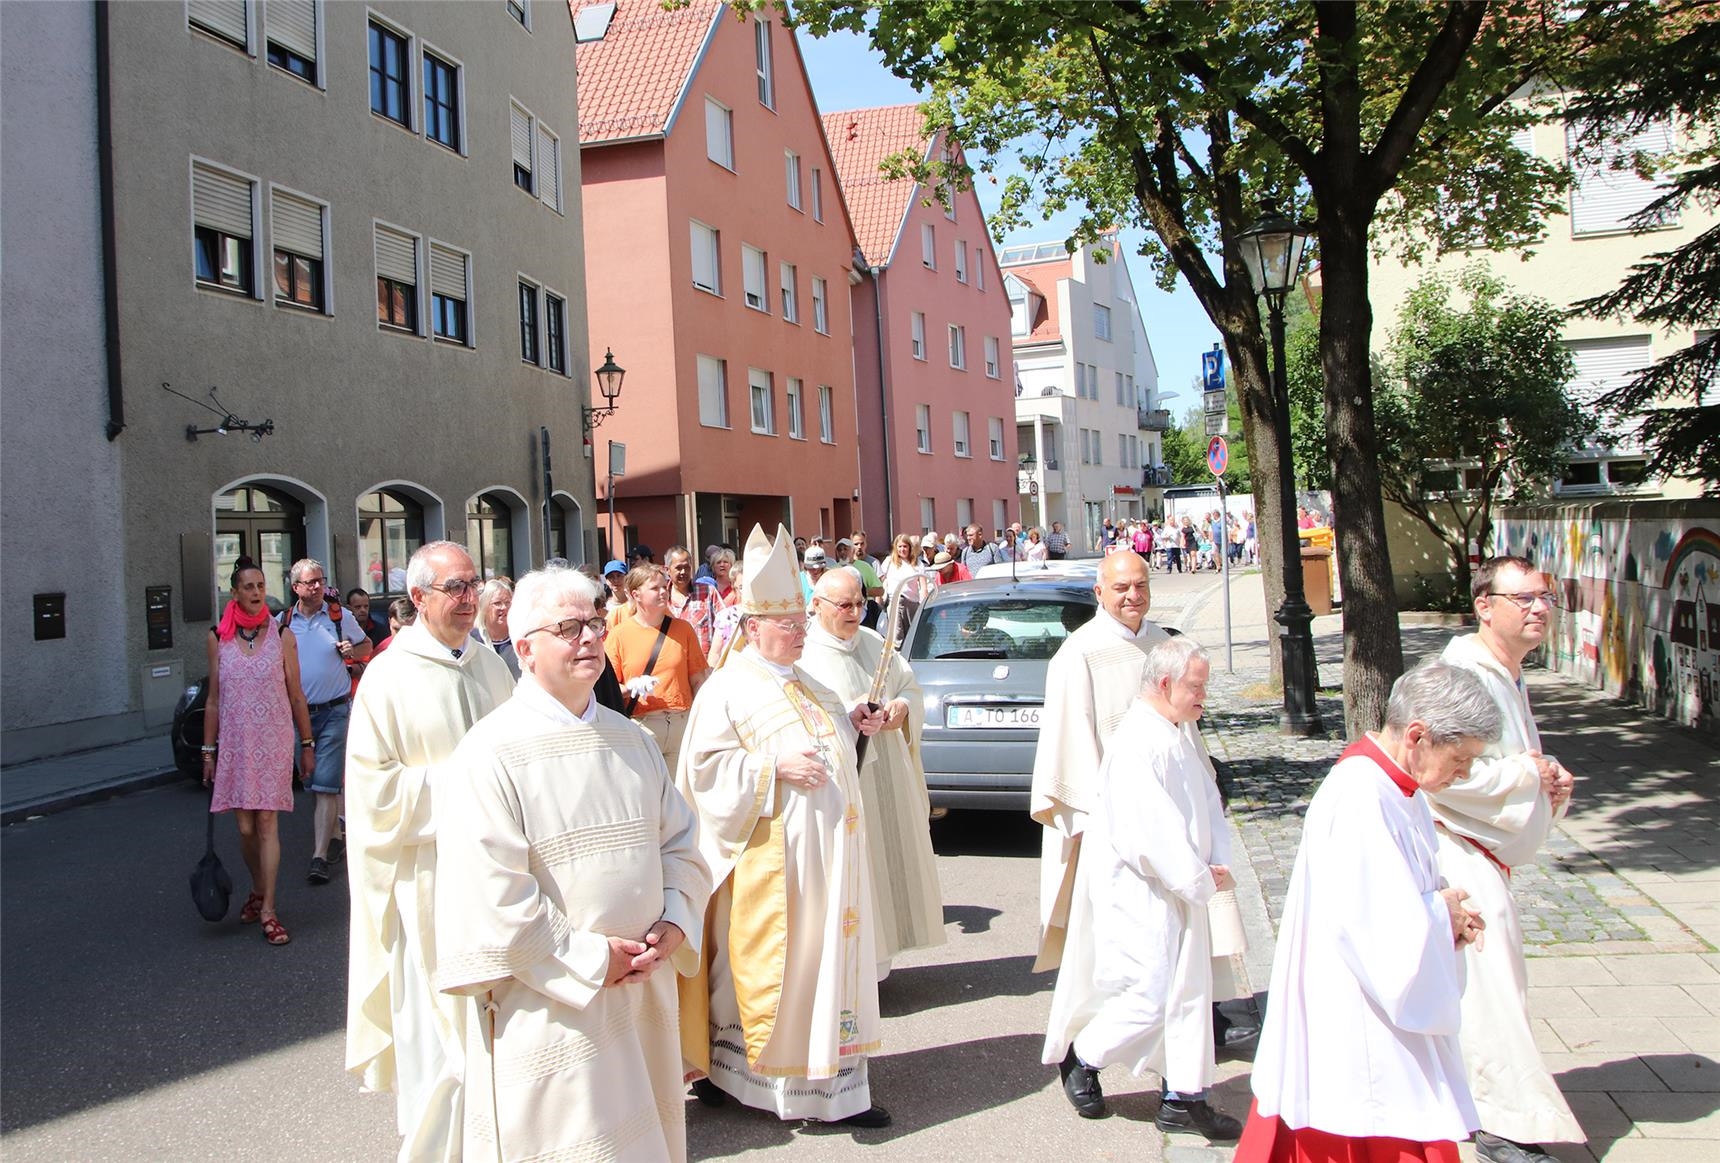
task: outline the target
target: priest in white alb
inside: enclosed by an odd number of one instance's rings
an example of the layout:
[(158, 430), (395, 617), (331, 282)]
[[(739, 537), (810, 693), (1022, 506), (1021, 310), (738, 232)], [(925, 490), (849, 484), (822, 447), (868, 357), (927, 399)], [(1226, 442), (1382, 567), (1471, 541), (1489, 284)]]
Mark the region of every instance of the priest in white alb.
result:
[(1500, 734), (1499, 713), (1479, 680), (1466, 671), (1435, 660), (1402, 675), (1391, 690), (1384, 729), (1349, 745), (1309, 803), (1278, 936), (1266, 1016), (1252, 1076), (1254, 1102), (1234, 1163), (1348, 1163), (1356, 1159), (1459, 1163), (1457, 1145), (1478, 1126), (1458, 1043), (1465, 947), (1484, 944), (1485, 920), (1465, 905), (1466, 891), (1441, 879), (1436, 861), (1434, 827), (1426, 796), (1464, 777), (1476, 756)]
[(467, 1009), (464, 1157), (475, 1160), (615, 1159), (685, 1160), (687, 1152), (675, 972), (695, 973), (710, 874), (697, 849), (697, 818), (675, 787), (657, 745), (642, 726), (598, 704), (592, 691), (605, 666), (601, 584), (568, 567), (528, 573), (517, 586), (507, 625), (523, 671), (514, 698), (473, 726), (447, 766), (453, 777), (438, 790), (440, 884), (436, 904), (440, 942), (437, 986), (478, 1003)]
[(1511, 884), (1511, 866), (1532, 862), (1555, 822), (1564, 815), (1572, 789), (1572, 774), (1544, 753), (1521, 673), (1524, 659), (1544, 642), (1558, 600), (1547, 576), (1522, 557), (1500, 557), (1479, 564), (1471, 580), (1478, 632), (1453, 639), (1441, 658), (1477, 675), (1502, 715), (1503, 733), (1474, 763), (1468, 776), (1429, 797), (1436, 824), (1440, 872), (1450, 881), (1463, 884), (1488, 924), (1486, 948), (1467, 952), (1467, 982), (1463, 998), (1463, 1056), (1482, 1128), (1476, 1135), (1476, 1157), (1484, 1163), (1526, 1163), (1553, 1158), (1539, 1146), (1542, 1141), (1584, 1141), (1585, 1136), (1534, 1044), (1527, 1004), (1528, 984), (1521, 925)]
[(1109, 740), (1096, 780), (1096, 810), (1089, 816), (1074, 892), (1090, 902), (1095, 930), (1095, 983), (1102, 1000), (1076, 1032), (1066, 1056), (1075, 1068), (1092, 1072), (1113, 1064), (1126, 1065), (1137, 1077), (1151, 1070), (1163, 1079), (1162, 1102), (1154, 1121), (1165, 1131), (1197, 1131), (1213, 1142), (1234, 1142), (1242, 1123), (1210, 1107), (1206, 1095), (1215, 1073), (1211, 936), (1207, 905), (1218, 891), (1231, 887), (1229, 835), (1219, 797), (1202, 749), (1185, 727), (1201, 718), (1211, 666), (1204, 651), (1189, 638), (1171, 638), (1148, 654), (1142, 689)]
[(740, 627), (747, 643), (703, 686), (690, 711), (676, 781), (700, 817), (700, 845), (716, 886), (706, 917), (702, 974), (682, 987), (682, 1052), (701, 1102), (720, 1106), (728, 1096), (784, 1119), (811, 1119), (865, 1128), (889, 1125), (890, 1115), (872, 1102), (866, 1057), (879, 1046), (878, 990), (866, 824), (855, 753), (857, 735), (878, 733), (885, 716), (862, 705), (851, 707), (797, 666), (808, 627), (792, 541), (780, 525), (773, 541), (756, 525), (746, 545)]
[[(900, 952), (939, 945), (945, 941), (941, 896), (929, 826), (930, 802), (918, 746), (924, 724), (923, 694), (907, 662), (893, 649), (884, 668), (884, 685), (878, 702), (885, 716), (883, 729), (870, 739), (859, 768), (874, 903), (880, 978), (887, 974), (891, 960)], [(867, 701), (886, 646), (883, 637), (861, 625), (866, 603), (860, 577), (848, 568), (829, 569), (815, 584), (801, 669), (836, 693), (844, 707)]]
[(406, 568), (408, 593), (418, 611), (417, 622), (396, 634), (390, 648), (372, 661), (354, 699), (347, 742), (346, 814), (351, 892), (346, 1070), (359, 1075), (364, 1090), (395, 1093), (401, 1160), (459, 1159), (464, 1001), (434, 991), (437, 793), (449, 777), (445, 765), (471, 725), (510, 697), (514, 676), (496, 652), (470, 642), (482, 579), (463, 546), (441, 540), (415, 551)]

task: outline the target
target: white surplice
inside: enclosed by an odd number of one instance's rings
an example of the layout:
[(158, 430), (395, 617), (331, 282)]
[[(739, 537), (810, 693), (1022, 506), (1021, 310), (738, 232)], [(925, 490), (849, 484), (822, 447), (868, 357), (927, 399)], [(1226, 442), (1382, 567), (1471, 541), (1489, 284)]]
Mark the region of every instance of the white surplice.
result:
[(1034, 972), (1057, 968), (1061, 961), (1067, 932), (1072, 926), (1072, 892), (1081, 835), (1095, 803), (1094, 779), (1102, 759), (1104, 745), (1140, 692), (1148, 652), (1168, 634), (1148, 620), (1134, 633), (1100, 607), (1089, 622), (1070, 633), (1048, 664), (1045, 697), (1032, 776), (1030, 808), (1032, 817), (1043, 826), (1041, 866), (1041, 939)]
[[(475, 725), (457, 750), (439, 790), (438, 987), (480, 1001), (468, 1009), (464, 1134), (466, 1157), (475, 1160), (601, 1159), (684, 1160), (686, 1153), (675, 972), (696, 973), (710, 875), (697, 850), (697, 818), (673, 784), (657, 746), (639, 725), (593, 701), (577, 716), (525, 675), (513, 699)], [(680, 927), (687, 941), (645, 981), (606, 986), (610, 936), (639, 940), (660, 919)]]
[[(1187, 732), (1138, 699), (1109, 740), (1098, 776), (1098, 802), (1085, 831), (1075, 890), (1091, 902), (1096, 940), (1093, 1005), (1071, 1019), (1079, 1059), (1093, 1068), (1125, 1063), (1136, 1076), (1152, 1069), (1175, 1091), (1194, 1094), (1211, 1084), (1214, 1070), (1211, 946), (1207, 904), (1217, 890), (1209, 865), (1229, 865), (1231, 848), (1219, 798), (1201, 750)], [(1045, 1062), (1061, 1062), (1067, 1046), (1046, 1043)]]
[[(700, 816), (699, 844), (716, 885), (706, 925), (709, 1018), (707, 1071), (713, 1083), (745, 1104), (789, 1118), (842, 1119), (871, 1107), (866, 1057), (880, 1044), (876, 958), (863, 805), (854, 761), (856, 733), (837, 695), (798, 668), (773, 665), (750, 649), (735, 655), (703, 685), (690, 711), (676, 782)], [(775, 773), (777, 757), (811, 750), (823, 760), (831, 778), (810, 792), (778, 783)]]
[[(877, 954), (883, 969), (901, 952), (945, 943), (941, 895), (929, 825), (930, 803), (918, 747), (924, 725), (924, 697), (910, 667), (898, 652), (888, 664), (882, 702), (905, 699), (909, 713), (900, 728), (871, 736), (859, 772), (877, 925)], [(835, 693), (844, 705), (852, 707), (867, 698), (885, 644), (880, 634), (861, 626), (850, 640), (840, 639), (811, 624), (799, 667)]]
[(1433, 821), (1423, 794), (1404, 790), (1415, 786), (1369, 737), (1347, 748), (1310, 802), (1280, 927), (1265, 1019), (1251, 1080), (1260, 1118), (1279, 1117), (1292, 1131), (1308, 1127), (1350, 1138), (1395, 1137), (1422, 1143), (1463, 1140), (1478, 1126), (1458, 1042), (1464, 964), (1455, 945), (1436, 861)]
[(1525, 689), (1475, 634), (1454, 638), (1441, 658), (1478, 676), (1502, 714), (1503, 733), (1472, 765), (1469, 776), (1428, 797), (1439, 835), (1438, 864), (1447, 881), (1471, 893), (1466, 905), (1481, 912), (1488, 926), (1482, 949), (1466, 949), (1467, 979), (1463, 1000), (1463, 1051), (1470, 1086), (1484, 1131), (1518, 1142), (1584, 1141), (1586, 1137), (1535, 1046), (1527, 1005), (1527, 975), (1521, 924), (1506, 867), (1532, 862), (1566, 805), (1555, 810), (1541, 787), (1538, 771), (1528, 752), (1541, 750), (1540, 739)]
[(459, 1158), (460, 1074), (463, 1065), (464, 1003), (434, 991), (435, 945), (436, 827), (432, 796), (446, 763), (470, 726), (510, 697), (515, 682), (505, 663), (488, 646), (467, 641), (456, 655), (420, 625), (403, 628), (369, 667), (354, 699), (348, 732), (345, 777), (350, 919), (346, 1070), (359, 1075), (364, 1089), (395, 1093), (402, 1160)]

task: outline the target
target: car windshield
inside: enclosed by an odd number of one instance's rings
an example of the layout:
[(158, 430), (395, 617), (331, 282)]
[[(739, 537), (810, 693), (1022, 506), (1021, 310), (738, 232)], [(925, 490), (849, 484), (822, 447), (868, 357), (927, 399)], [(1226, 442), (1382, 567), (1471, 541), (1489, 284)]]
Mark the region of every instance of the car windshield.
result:
[(1092, 619), (1096, 606), (1071, 595), (1053, 593), (1021, 597), (997, 598), (979, 594), (934, 603), (921, 615), (907, 653), (910, 660), (953, 658), (1049, 660), (1070, 632)]

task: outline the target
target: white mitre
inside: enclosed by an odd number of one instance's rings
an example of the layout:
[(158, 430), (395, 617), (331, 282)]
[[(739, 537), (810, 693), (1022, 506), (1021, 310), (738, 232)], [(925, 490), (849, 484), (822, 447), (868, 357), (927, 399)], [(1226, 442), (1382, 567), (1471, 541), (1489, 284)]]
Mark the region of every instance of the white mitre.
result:
[(745, 545), (743, 567), (745, 581), (739, 609), (746, 615), (788, 615), (805, 613), (805, 603), (800, 583), (796, 556), (788, 530), (779, 524), (774, 541), (767, 537), (760, 525), (755, 525)]

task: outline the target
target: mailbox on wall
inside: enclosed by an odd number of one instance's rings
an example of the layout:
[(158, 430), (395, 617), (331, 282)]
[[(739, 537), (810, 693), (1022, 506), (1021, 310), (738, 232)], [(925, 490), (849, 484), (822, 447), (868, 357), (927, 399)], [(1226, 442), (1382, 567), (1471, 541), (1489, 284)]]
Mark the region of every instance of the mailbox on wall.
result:
[(146, 586), (146, 618), (147, 646), (149, 650), (167, 649), (173, 646), (171, 595), (172, 586)]

